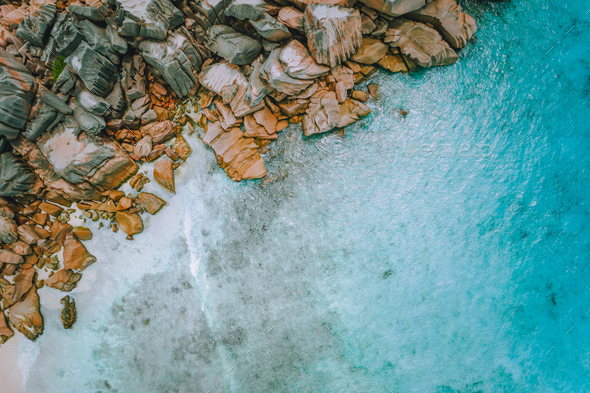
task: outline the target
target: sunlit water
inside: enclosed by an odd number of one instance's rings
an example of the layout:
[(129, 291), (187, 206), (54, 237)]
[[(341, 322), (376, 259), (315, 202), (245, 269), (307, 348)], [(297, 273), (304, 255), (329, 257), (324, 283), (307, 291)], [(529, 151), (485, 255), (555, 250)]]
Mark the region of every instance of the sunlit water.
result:
[[(297, 129), (284, 130), (266, 162), (272, 182), (250, 181), (233, 184), (217, 166), (212, 152), (192, 136), (193, 156), (178, 170), (176, 197), (167, 196), (153, 181), (146, 189), (164, 196), (171, 204), (148, 223), (146, 231), (131, 242), (102, 228), (87, 246), (98, 258), (73, 294), (78, 306), (78, 322), (71, 332), (60, 327), (59, 293), (42, 289), (46, 333), (35, 343), (20, 342), (20, 364), (28, 371), (27, 392), (467, 392), (586, 392), (590, 390), (590, 288), (588, 207), (590, 55), (588, 3), (581, 0), (555, 2), (533, 1), (464, 5), (478, 22), (477, 41), (461, 52), (458, 64), (409, 75), (381, 73), (374, 81), (381, 85), (382, 99), (370, 102), (372, 116), (340, 132), (305, 139)], [(400, 108), (410, 112), (404, 119), (398, 116)]]

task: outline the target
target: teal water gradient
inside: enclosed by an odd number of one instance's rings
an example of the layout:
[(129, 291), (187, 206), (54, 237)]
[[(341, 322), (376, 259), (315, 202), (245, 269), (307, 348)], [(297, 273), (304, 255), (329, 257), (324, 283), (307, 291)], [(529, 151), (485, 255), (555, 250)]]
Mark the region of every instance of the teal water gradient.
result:
[[(164, 212), (152, 218), (144, 234), (131, 243), (99, 232), (88, 246), (99, 258), (84, 277), (90, 288), (75, 291), (80, 319), (72, 332), (59, 329), (59, 309), (43, 304), (48, 330), (34, 347), (23, 345), (22, 354), (35, 354), (27, 382), (27, 392), (309, 392), (584, 392), (590, 391), (590, 238), (588, 198), (590, 158), (590, 59), (590, 5), (585, 1), (550, 2), (534, 0), (508, 3), (468, 3), (463, 6), (478, 21), (477, 41), (461, 52), (458, 64), (408, 75), (381, 73), (373, 80), (381, 86), (382, 99), (370, 102), (373, 115), (345, 131), (306, 139), (295, 129), (284, 130), (267, 159), (271, 182), (251, 181), (233, 184), (217, 166), (211, 152), (193, 137), (194, 154), (179, 171), (178, 192)], [(398, 115), (401, 108), (410, 112), (404, 119)]]

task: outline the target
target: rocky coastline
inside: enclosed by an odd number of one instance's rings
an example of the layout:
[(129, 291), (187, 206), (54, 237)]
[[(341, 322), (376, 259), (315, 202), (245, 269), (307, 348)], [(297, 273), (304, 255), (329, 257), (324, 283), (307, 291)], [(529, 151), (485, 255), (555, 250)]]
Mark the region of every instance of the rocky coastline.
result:
[[(218, 164), (233, 181), (264, 178), (267, 147), (289, 124), (300, 124), (305, 137), (340, 129), (370, 114), (367, 101), (380, 95), (378, 85), (370, 84), (367, 92), (357, 87), (381, 69), (394, 73), (453, 64), (477, 30), (475, 21), (452, 0), (97, 0), (73, 1), (34, 0), (0, 2), (0, 251), (0, 346), (18, 331), (33, 341), (44, 332), (38, 290), (45, 286), (70, 293), (82, 277), (82, 271), (97, 260), (82, 243), (93, 238), (88, 227), (70, 224), (72, 218), (95, 221), (115, 232), (122, 230), (129, 240), (144, 229), (142, 215), (159, 213), (167, 201), (141, 189), (152, 179), (172, 195), (176, 190), (174, 172), (193, 153), (186, 138), (198, 138), (214, 152)], [(64, 296), (63, 326), (70, 329), (76, 320), (75, 300)], [(133, 191), (125, 193), (119, 189), (124, 186)]]

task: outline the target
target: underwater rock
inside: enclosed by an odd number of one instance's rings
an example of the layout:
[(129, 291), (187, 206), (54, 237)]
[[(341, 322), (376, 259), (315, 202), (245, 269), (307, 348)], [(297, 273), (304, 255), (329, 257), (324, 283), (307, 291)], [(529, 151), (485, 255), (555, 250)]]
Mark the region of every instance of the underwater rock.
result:
[(60, 303), (64, 305), (64, 307), (61, 313), (61, 317), (62, 323), (65, 329), (71, 329), (73, 325), (77, 319), (77, 314), (76, 310), (75, 301), (67, 295), (61, 299)]
[(155, 195), (151, 193), (145, 192), (141, 192), (134, 198), (134, 202), (140, 207), (144, 210), (153, 215), (160, 211), (167, 203), (167, 202)]

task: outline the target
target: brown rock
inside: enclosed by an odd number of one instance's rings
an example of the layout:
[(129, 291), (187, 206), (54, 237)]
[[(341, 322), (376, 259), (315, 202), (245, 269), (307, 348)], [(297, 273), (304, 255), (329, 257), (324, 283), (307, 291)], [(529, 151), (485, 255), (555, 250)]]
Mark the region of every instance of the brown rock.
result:
[(35, 213), (31, 219), (37, 224), (42, 226), (46, 224), (48, 217), (49, 216), (45, 213)]
[(366, 105), (356, 100), (352, 99), (347, 99), (340, 107), (340, 117), (341, 119), (338, 127), (342, 128), (355, 122), (360, 118), (369, 115), (371, 111)]
[(0, 263), (13, 264), (19, 264), (23, 263), (24, 260), (22, 256), (17, 254), (13, 251), (5, 250), (0, 249)]
[(70, 231), (73, 227), (71, 225), (66, 223), (62, 223), (56, 220), (53, 224), (51, 228), (51, 234), (50, 239), (54, 241), (64, 247), (66, 236)]
[(19, 240), (19, 241), (15, 242), (10, 245), (10, 249), (16, 253), (20, 255), (28, 255), (32, 253), (32, 249), (30, 245), (24, 242)]
[(89, 254), (84, 246), (72, 233), (68, 233), (66, 236), (63, 252), (64, 263), (63, 264), (65, 269), (70, 269), (78, 271), (82, 271), (97, 260), (93, 255)]
[(407, 72), (408, 70), (401, 56), (396, 54), (392, 55), (387, 53), (377, 64), (383, 68), (388, 70), (394, 73), (399, 72)]
[(155, 163), (154, 168), (153, 175), (155, 180), (162, 186), (171, 192), (175, 194), (175, 185), (174, 176), (172, 168), (172, 162), (168, 159), (164, 158), (159, 160)]
[(379, 61), (387, 52), (388, 46), (378, 39), (372, 38), (362, 38), (362, 43), (360, 47), (356, 52), (350, 59), (356, 62), (363, 64), (373, 64)]
[(45, 280), (45, 284), (52, 288), (57, 289), (61, 291), (68, 292), (75, 288), (76, 288), (78, 281), (81, 279), (82, 275), (81, 273), (75, 273), (74, 271), (66, 269), (61, 269)]
[(202, 141), (212, 147), (216, 154), (217, 162), (226, 172), (229, 177), (235, 181), (240, 181), (244, 179), (262, 178), (266, 173), (264, 162), (258, 151), (258, 147), (252, 138), (245, 137), (240, 129), (234, 128), (225, 133), (219, 122), (208, 124), (205, 136)]
[(280, 120), (282, 121), (278, 121), (276, 126), (275, 128), (275, 132), (277, 132), (281, 131), (289, 126), (289, 122), (285, 120)]
[(131, 236), (135, 234), (143, 232), (143, 222), (139, 214), (135, 213), (130, 213), (126, 211), (117, 211), (116, 214), (116, 221), (119, 227), (127, 234)]
[(137, 195), (134, 200), (136, 204), (144, 210), (153, 215), (157, 213), (160, 210), (167, 204), (166, 201), (151, 193), (146, 192), (142, 192)]
[(368, 88), (369, 93), (372, 98), (378, 98), (379, 94), (379, 85), (375, 84), (368, 84), (367, 88)]
[(149, 155), (151, 153), (152, 149), (152, 138), (149, 136), (144, 136), (135, 146), (133, 152), (132, 158), (138, 160)]
[(335, 93), (330, 91), (320, 90), (314, 94), (311, 99), (311, 103), (303, 119), (303, 129), (304, 135), (309, 137), (314, 134), (323, 133), (331, 130), (338, 126), (341, 120), (339, 108)]
[(34, 267), (25, 267), (25, 264), (21, 265), (19, 274), (14, 277), (13, 281), (13, 285), (7, 285), (4, 289), (1, 297), (4, 298), (4, 307), (9, 307), (22, 300), (24, 296), (33, 286), (33, 279), (36, 273)]
[(173, 147), (178, 156), (184, 160), (185, 160), (189, 157), (192, 152), (192, 150), (189, 145), (185, 139), (182, 135), (178, 135), (175, 140), (173, 144)]
[(170, 139), (174, 136), (175, 132), (175, 123), (169, 120), (153, 123), (148, 124), (140, 128), (140, 131), (143, 136), (150, 136), (152, 139), (152, 144), (159, 144), (164, 142)]
[(130, 180), (130, 186), (134, 188), (137, 191), (141, 191), (142, 189), (145, 185), (146, 184), (150, 182), (150, 179), (147, 177), (142, 173), (138, 173), (135, 177)]
[(424, 23), (430, 23), (454, 49), (463, 49), (469, 40), (477, 30), (476, 24), (472, 17), (462, 12), (461, 6), (457, 5), (456, 0), (435, 0), (420, 9), (411, 13), (407, 14), (407, 18), (416, 21)]
[(106, 195), (115, 202), (116, 202), (126, 194), (122, 191), (118, 190), (111, 190), (104, 194)]
[(274, 134), (277, 122), (277, 119), (273, 113), (269, 110), (267, 106), (264, 106), (264, 108), (260, 110), (253, 113), (253, 116), (257, 123), (265, 128), (268, 135)]
[(7, 312), (10, 323), (30, 340), (35, 341), (43, 332), (43, 319), (39, 310), (39, 297), (35, 288), (34, 287), (25, 295), (24, 299), (9, 308)]
[(370, 97), (369, 93), (363, 91), (357, 90), (356, 90), (352, 92), (352, 98), (359, 101), (363, 102), (367, 102), (368, 101)]
[(132, 207), (133, 200), (130, 198), (124, 197), (122, 198), (121, 198), (116, 208), (117, 211), (121, 211), (126, 210)]
[(92, 233), (89, 228), (88, 228), (81, 226), (77, 226), (73, 228), (72, 233), (79, 239), (85, 241), (91, 240), (92, 238)]
[(13, 331), (12, 330), (7, 323), (5, 317), (4, 313), (0, 312), (0, 344), (4, 343), (14, 335)]
[(56, 205), (44, 201), (39, 204), (39, 208), (51, 216), (56, 217), (60, 215), (63, 210), (62, 208)]
[(338, 103), (342, 103), (345, 101), (347, 94), (347, 90), (345, 84), (342, 82), (338, 82), (335, 86), (336, 100), (337, 98)]

